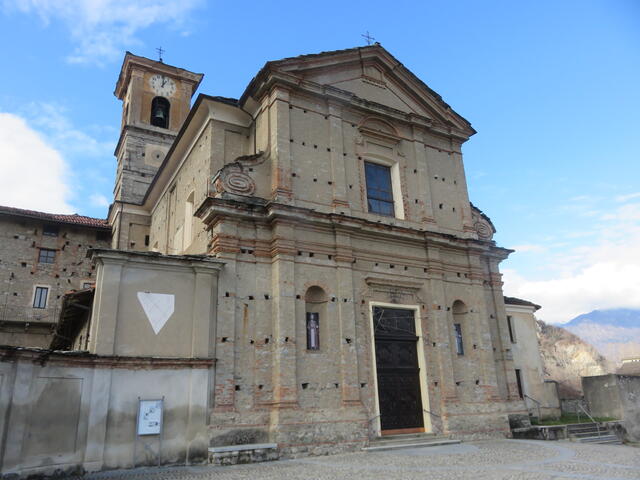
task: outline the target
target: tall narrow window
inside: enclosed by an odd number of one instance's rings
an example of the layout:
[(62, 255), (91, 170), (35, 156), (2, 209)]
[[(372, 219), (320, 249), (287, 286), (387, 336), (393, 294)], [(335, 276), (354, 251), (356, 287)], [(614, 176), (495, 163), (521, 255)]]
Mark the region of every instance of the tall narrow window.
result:
[(507, 321), (509, 334), (511, 343), (516, 343), (516, 339), (514, 327), (513, 323), (513, 319), (511, 316), (507, 316)]
[(393, 193), (391, 181), (391, 172), (389, 167), (369, 162), (365, 162), (365, 171), (367, 195), (368, 211), (374, 213), (387, 216), (394, 216), (395, 212), (394, 210)]
[(56, 250), (50, 249), (40, 249), (38, 262), (41, 263), (48, 263), (50, 264), (55, 262), (55, 260)]
[(34, 293), (33, 308), (38, 308), (42, 309), (46, 308), (48, 293), (48, 287), (36, 287)]
[(193, 218), (194, 210), (194, 192), (191, 192), (187, 199), (185, 203), (184, 222), (183, 235), (184, 233), (183, 247), (184, 249), (188, 248), (191, 244), (193, 235), (192, 231), (194, 216)]
[(162, 97), (156, 97), (152, 100), (151, 111), (151, 116), (150, 123), (155, 126), (163, 128), (168, 128), (169, 124), (170, 103), (166, 98)]
[(307, 350), (319, 350), (319, 328), (320, 330), (319, 321), (319, 313), (313, 312), (308, 312), (306, 315), (307, 343)]
[(464, 355), (464, 348), (463, 341), (462, 328), (461, 324), (457, 323), (455, 324), (454, 325), (454, 329), (456, 345), (456, 350), (458, 355)]
[(521, 373), (520, 369), (515, 369), (516, 378), (518, 391), (519, 396), (521, 399), (524, 398), (523, 387), (521, 377)]

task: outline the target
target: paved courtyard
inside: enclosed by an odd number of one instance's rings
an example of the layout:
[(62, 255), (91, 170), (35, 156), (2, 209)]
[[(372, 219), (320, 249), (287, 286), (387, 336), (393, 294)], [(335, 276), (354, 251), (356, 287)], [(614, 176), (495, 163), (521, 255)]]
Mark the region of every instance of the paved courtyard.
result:
[(320, 457), (312, 457), (258, 464), (226, 467), (183, 467), (143, 468), (125, 471), (101, 472), (83, 478), (94, 480), (197, 480), (210, 479), (231, 480), (253, 478), (264, 480), (278, 479), (333, 480), (400, 479), (404, 480), (421, 479), (516, 479), (521, 480), (566, 479), (640, 479), (640, 449), (628, 446), (612, 445), (590, 445), (567, 442), (552, 442), (521, 440), (486, 440), (470, 442), (449, 446), (409, 449), (391, 452), (371, 453), (354, 453)]

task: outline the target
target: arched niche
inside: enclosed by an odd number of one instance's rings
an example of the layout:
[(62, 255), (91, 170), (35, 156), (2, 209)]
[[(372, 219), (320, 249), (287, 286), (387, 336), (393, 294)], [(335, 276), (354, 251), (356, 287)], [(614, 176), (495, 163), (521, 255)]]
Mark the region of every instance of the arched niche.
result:
[(305, 325), (307, 350), (312, 351), (316, 351), (320, 350), (323, 338), (326, 340), (326, 322), (327, 318), (326, 311), (326, 306), (328, 298), (326, 292), (320, 286), (310, 286), (305, 293)]
[(468, 307), (462, 300), (457, 300), (452, 304), (453, 323), (452, 328), (454, 341), (453, 346), (454, 353), (461, 357), (466, 353), (465, 350), (466, 347), (465, 342), (465, 337), (469, 337), (466, 331), (469, 327), (466, 320), (468, 313)]

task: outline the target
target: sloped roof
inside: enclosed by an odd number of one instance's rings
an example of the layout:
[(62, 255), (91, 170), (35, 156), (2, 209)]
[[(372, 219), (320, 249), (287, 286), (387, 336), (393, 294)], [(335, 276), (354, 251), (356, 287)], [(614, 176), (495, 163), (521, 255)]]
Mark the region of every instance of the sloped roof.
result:
[(101, 219), (75, 214), (56, 214), (5, 206), (0, 206), (0, 215), (4, 215), (42, 220), (47, 222), (54, 223), (75, 225), (84, 227), (101, 229), (106, 230), (112, 229), (108, 224), (106, 219)]
[(504, 296), (504, 300), (505, 304), (514, 305), (527, 306), (535, 308), (535, 310), (537, 310), (541, 308), (541, 306), (526, 300), (514, 297), (512, 297)]

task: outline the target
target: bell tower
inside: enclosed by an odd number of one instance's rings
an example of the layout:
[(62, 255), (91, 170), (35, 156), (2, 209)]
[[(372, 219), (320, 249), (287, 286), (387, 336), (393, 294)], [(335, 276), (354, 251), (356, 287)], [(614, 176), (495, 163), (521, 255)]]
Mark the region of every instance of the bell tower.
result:
[(147, 250), (145, 239), (148, 235), (149, 215), (142, 207), (148, 189), (190, 110), (191, 99), (202, 79), (202, 75), (126, 52), (114, 93), (122, 102), (122, 114), (121, 131), (115, 154), (117, 161), (117, 171), (114, 192), (114, 202), (109, 213), (109, 219), (113, 234), (112, 247), (120, 249)]

